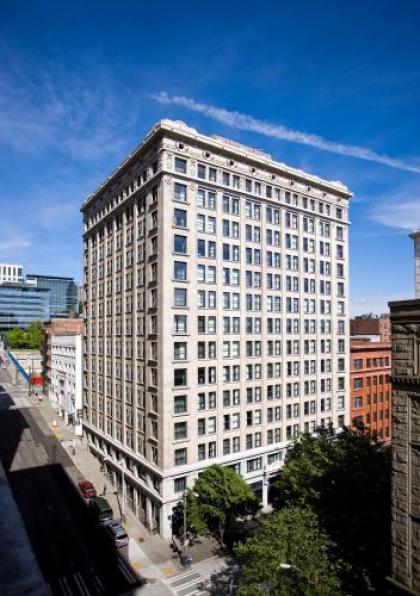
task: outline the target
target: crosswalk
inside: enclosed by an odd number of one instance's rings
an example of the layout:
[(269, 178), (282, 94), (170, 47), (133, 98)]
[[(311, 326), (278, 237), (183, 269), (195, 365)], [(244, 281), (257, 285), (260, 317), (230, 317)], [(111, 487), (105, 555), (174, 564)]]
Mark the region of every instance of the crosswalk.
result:
[[(55, 596), (100, 596), (111, 593), (110, 588), (105, 586), (103, 579), (94, 567), (79, 570), (70, 574), (52, 579), (49, 583), (50, 593)], [(135, 572), (130, 567), (125, 560), (119, 557), (118, 564), (118, 570), (122, 577), (127, 589), (139, 586), (139, 579)], [(116, 589), (116, 593), (121, 591)]]
[(206, 580), (199, 572), (192, 567), (187, 570), (178, 573), (163, 581), (175, 596), (204, 596), (208, 593), (205, 588)]

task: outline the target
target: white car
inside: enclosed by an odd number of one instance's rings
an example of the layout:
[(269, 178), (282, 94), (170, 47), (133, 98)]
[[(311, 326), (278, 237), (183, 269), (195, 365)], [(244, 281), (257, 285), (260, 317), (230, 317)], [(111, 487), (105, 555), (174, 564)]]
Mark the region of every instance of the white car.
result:
[(106, 531), (112, 539), (116, 547), (120, 547), (127, 546), (129, 542), (129, 538), (124, 528), (119, 521), (115, 520), (110, 520), (103, 525)]

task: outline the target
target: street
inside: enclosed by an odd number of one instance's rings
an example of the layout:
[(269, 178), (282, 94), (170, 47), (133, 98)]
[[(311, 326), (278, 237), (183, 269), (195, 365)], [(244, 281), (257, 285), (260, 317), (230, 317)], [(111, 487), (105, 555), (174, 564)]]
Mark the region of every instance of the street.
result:
[(13, 388), (8, 371), (0, 369), (0, 458), (4, 467), (17, 505), (21, 513), (41, 571), (53, 594), (82, 596), (125, 593), (140, 585), (137, 575), (124, 557), (126, 553), (118, 551), (91, 518), (85, 502), (75, 485), (81, 475), (63, 448), (28, 397), (26, 387)]

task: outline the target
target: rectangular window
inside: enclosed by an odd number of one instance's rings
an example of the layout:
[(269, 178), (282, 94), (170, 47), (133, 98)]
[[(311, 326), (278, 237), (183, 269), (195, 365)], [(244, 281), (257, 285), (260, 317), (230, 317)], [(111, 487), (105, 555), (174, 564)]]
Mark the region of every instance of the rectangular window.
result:
[(185, 174), (187, 170), (187, 160), (177, 157), (175, 157), (175, 171), (179, 173)]

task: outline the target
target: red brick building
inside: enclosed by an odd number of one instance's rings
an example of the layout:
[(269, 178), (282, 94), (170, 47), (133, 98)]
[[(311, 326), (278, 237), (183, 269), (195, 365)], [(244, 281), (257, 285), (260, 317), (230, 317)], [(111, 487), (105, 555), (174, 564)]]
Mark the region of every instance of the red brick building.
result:
[(363, 422), (366, 427), (377, 433), (378, 439), (391, 440), (391, 410), (392, 388), (388, 378), (391, 372), (391, 342), (356, 341), (352, 339), (350, 348), (351, 356), (350, 378), (351, 380), (350, 421), (358, 420)]
[(383, 315), (378, 317), (367, 317), (363, 316), (354, 318), (350, 320), (350, 334), (352, 337), (357, 336), (362, 336), (368, 338), (376, 338), (382, 342), (391, 342), (391, 332), (390, 315)]

